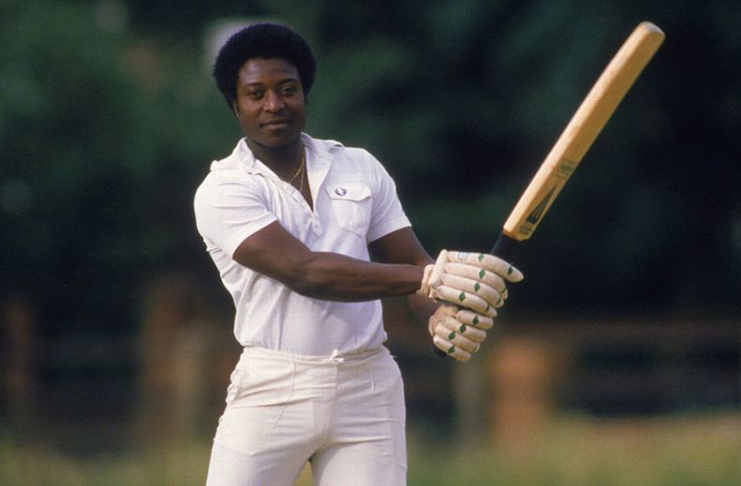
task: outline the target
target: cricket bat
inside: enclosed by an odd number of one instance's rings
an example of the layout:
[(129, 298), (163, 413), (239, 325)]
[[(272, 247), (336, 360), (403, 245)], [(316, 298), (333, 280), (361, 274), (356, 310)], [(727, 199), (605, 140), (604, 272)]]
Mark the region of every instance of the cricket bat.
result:
[(499, 237), (490, 253), (511, 262), (517, 244), (530, 238), (557, 197), (579, 164), (630, 88), (661, 45), (665, 37), (663, 31), (651, 22), (645, 21), (637, 26), (612, 59), (579, 107), (511, 212), (503, 227)]
[[(491, 253), (511, 263), (519, 243), (530, 238), (581, 161), (628, 91), (661, 45), (665, 37), (663, 31), (651, 22), (645, 21), (637, 26), (609, 63), (575, 113), (531, 181), (506, 220)], [(443, 357), (447, 354), (433, 346), (437, 354)]]

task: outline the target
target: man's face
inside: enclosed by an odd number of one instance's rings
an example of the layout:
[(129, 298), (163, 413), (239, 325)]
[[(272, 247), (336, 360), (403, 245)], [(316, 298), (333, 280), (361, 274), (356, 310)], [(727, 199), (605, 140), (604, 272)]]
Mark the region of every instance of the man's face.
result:
[(292, 64), (283, 59), (263, 59), (256, 58), (247, 61), (240, 69), (237, 82), (235, 109), (243, 132), (250, 142), (269, 148), (279, 148), (284, 147), (296, 141), (305, 125), (305, 100), (298, 71)]

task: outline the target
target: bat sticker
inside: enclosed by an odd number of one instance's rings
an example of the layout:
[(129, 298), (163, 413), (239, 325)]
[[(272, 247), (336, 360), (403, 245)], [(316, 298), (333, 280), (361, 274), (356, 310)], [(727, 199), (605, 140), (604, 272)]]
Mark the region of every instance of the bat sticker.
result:
[(534, 225), (537, 224), (543, 215), (554, 193), (556, 186), (554, 186), (538, 205), (534, 209), (531, 214), (527, 217), (526, 222)]

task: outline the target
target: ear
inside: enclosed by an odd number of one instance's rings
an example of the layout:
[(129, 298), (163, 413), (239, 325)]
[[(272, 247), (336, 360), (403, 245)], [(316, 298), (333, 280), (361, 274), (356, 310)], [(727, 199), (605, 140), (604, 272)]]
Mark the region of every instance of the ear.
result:
[(235, 117), (239, 118), (239, 113), (238, 106), (236, 102), (235, 101), (232, 105), (232, 109), (235, 116)]

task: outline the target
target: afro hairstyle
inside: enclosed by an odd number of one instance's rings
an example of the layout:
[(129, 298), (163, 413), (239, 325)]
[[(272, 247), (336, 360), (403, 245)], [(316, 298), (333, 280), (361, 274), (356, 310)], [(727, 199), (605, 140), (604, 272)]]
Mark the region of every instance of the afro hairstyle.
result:
[(307, 96), (313, 84), (316, 70), (316, 62), (310, 48), (304, 39), (294, 31), (284, 25), (272, 23), (261, 23), (251, 25), (242, 29), (230, 37), (220, 50), (214, 64), (213, 73), (216, 83), (231, 111), (236, 97), (236, 89), (239, 72), (245, 62), (253, 58), (268, 59), (274, 59), (279, 58), (287, 61), (297, 69), (305, 96)]

